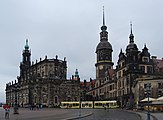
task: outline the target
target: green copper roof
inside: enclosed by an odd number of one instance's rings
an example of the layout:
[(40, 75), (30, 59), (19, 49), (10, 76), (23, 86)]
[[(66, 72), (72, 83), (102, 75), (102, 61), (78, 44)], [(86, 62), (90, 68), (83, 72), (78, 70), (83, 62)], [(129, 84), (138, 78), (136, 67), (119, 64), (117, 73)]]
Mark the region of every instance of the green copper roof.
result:
[(75, 75), (76, 76), (80, 76), (78, 74), (78, 70), (76, 68)]
[(26, 41), (25, 50), (28, 50), (29, 49), (28, 40), (27, 38)]

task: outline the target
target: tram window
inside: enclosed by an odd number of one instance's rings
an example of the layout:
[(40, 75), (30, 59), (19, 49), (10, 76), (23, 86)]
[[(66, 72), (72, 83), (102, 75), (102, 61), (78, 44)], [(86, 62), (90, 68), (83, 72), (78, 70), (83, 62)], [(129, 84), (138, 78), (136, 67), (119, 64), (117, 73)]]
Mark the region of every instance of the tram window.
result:
[(89, 107), (92, 107), (92, 104), (89, 104)]
[(80, 104), (74, 103), (73, 106), (78, 106)]
[(95, 103), (95, 106), (98, 106), (98, 103)]

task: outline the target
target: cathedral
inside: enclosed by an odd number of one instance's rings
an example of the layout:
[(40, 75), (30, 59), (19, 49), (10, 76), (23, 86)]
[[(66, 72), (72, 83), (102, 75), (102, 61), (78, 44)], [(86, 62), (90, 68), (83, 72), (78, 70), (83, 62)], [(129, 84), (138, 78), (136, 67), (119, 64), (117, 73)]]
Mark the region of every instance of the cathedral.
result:
[(10, 104), (12, 106), (16, 104), (22, 107), (32, 105), (40, 105), (40, 104), (47, 107), (56, 107), (60, 105), (61, 101), (79, 101), (80, 97), (80, 80), (77, 69), (72, 79), (68, 80), (67, 77), (67, 62), (65, 57), (64, 60), (60, 60), (56, 54), (56, 58), (48, 59), (46, 55), (45, 58), (38, 61), (36, 59), (36, 61), (35, 65), (33, 61), (31, 64), (31, 50), (29, 49), (28, 40), (26, 40), (26, 42), (22, 55), (23, 58), (21, 63), (20, 64), (20, 76), (17, 77), (17, 80), (11, 82), (6, 84), (6, 103)]

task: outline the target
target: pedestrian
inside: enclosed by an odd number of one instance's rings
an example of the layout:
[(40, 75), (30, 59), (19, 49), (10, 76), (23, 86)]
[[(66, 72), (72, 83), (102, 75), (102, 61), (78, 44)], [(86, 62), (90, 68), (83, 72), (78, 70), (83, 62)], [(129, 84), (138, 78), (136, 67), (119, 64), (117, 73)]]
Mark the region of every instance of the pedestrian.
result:
[(5, 119), (9, 119), (10, 107), (11, 106), (6, 106), (5, 109)]

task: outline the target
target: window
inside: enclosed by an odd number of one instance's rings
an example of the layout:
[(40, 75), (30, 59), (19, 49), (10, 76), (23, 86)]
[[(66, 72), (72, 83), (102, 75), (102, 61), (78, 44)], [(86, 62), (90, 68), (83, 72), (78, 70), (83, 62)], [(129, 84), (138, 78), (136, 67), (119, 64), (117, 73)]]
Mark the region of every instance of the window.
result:
[(144, 62), (149, 62), (149, 58), (147, 57), (143, 57), (142, 60)]
[(55, 97), (55, 103), (58, 103), (58, 97)]
[(147, 88), (147, 84), (144, 84), (144, 89)]
[(112, 85), (110, 85), (110, 92), (112, 89)]
[[(148, 88), (148, 84), (144, 84), (144, 90), (146, 91)], [(151, 86), (151, 83), (149, 83), (149, 86)]]
[(124, 61), (123, 63), (122, 61), (122, 68), (125, 64)]
[(44, 75), (44, 71), (42, 71), (42, 78)]
[(163, 83), (158, 83), (158, 89), (163, 89)]
[(38, 73), (38, 77), (40, 77), (40, 73)]
[(144, 73), (145, 73), (145, 66), (140, 66), (140, 70)]
[(122, 76), (124, 76), (125, 70), (125, 68), (122, 72)]
[(152, 66), (147, 66), (147, 73), (153, 73)]
[(118, 74), (118, 78), (121, 77), (121, 71), (119, 71)]

